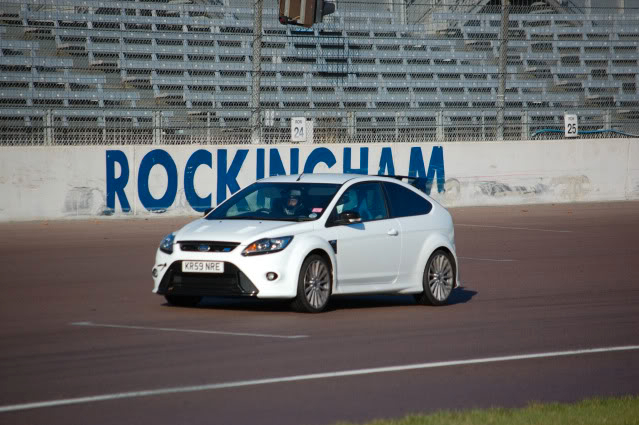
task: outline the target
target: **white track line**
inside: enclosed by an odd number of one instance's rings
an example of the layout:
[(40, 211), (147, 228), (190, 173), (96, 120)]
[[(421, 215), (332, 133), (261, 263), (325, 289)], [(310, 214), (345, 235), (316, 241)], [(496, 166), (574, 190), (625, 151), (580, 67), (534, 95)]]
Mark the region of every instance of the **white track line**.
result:
[(458, 258), (462, 259), (480, 261), (499, 262), (515, 262), (519, 260), (509, 259), (495, 259), (485, 258), (467, 257), (459, 256)]
[(631, 345), (629, 346), (622, 346), (539, 353), (461, 360), (425, 363), (373, 368), (340, 371), (281, 377), (221, 383), (216, 383), (194, 386), (172, 387), (160, 389), (126, 392), (38, 402), (0, 406), (0, 413), (15, 411), (103, 401), (151, 396), (156, 396), (181, 393), (196, 392), (280, 383), (312, 380), (381, 373), (398, 372), (411, 370), (435, 368), (488, 363), (569, 356), (639, 350), (639, 345)]
[(89, 322), (73, 322), (71, 326), (99, 327), (106, 328), (127, 329), (144, 330), (189, 333), (208, 334), (238, 336), (259, 337), (267, 338), (294, 339), (307, 338), (309, 335), (280, 335), (270, 334), (248, 333), (221, 331), (199, 330), (190, 329), (168, 328), (146, 327), (140, 326), (105, 324), (100, 324)]
[(490, 225), (464, 224), (458, 223), (454, 223), (455, 226), (469, 227), (492, 228), (500, 229), (515, 230), (533, 231), (542, 232), (565, 233), (573, 233), (569, 230), (561, 230), (541, 229), (535, 228), (513, 227), (504, 226)]

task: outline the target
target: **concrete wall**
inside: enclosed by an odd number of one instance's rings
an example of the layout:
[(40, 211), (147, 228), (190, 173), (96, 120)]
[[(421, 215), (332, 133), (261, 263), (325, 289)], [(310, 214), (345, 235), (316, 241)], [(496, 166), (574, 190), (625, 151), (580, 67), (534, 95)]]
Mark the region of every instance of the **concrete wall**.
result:
[(0, 148), (0, 221), (109, 216), (115, 217), (195, 214), (226, 199), (231, 193), (263, 176), (304, 172), (351, 172), (425, 176), (432, 186), (431, 195), (447, 206), (491, 205), (639, 199), (639, 139), (599, 139), (526, 142), (479, 142), (431, 144), (359, 145), (177, 146), (119, 146), (27, 148)]

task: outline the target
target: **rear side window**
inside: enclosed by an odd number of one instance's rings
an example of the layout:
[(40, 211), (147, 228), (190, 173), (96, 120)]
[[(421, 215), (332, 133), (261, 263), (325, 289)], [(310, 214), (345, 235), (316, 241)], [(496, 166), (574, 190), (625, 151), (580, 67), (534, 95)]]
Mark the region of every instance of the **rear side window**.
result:
[(432, 205), (428, 200), (408, 189), (400, 185), (393, 183), (385, 182), (383, 183), (389, 202), (390, 211), (392, 218), (422, 215), (428, 214), (432, 209)]

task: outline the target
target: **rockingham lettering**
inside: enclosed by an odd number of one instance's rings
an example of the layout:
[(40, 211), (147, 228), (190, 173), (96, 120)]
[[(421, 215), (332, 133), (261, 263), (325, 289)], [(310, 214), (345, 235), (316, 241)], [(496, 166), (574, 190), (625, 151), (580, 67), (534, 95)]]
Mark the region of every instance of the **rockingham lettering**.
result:
[[(178, 192), (179, 175), (183, 176), (183, 190), (186, 201), (193, 210), (201, 212), (212, 206), (214, 188), (217, 205), (241, 188), (238, 179), (245, 182), (266, 177), (267, 153), (265, 148), (240, 149), (215, 148), (211, 149), (196, 149), (187, 159), (183, 170), (179, 170), (175, 160), (170, 153), (162, 149), (154, 149), (145, 154), (138, 164), (132, 163), (125, 151), (116, 149), (106, 151), (106, 208), (112, 212), (119, 208), (122, 212), (131, 212), (131, 204), (125, 191), (130, 183), (131, 167), (137, 167), (137, 184), (134, 189), (141, 205), (148, 211), (162, 212), (168, 210), (174, 205)], [(371, 169), (382, 175), (395, 175), (397, 171), (393, 148), (387, 147), (375, 150), (368, 147), (345, 147), (331, 150), (327, 147), (316, 147), (309, 151), (303, 163), (303, 173), (312, 173), (320, 167), (322, 171), (367, 174)], [(407, 173), (400, 169), (399, 174), (426, 178), (426, 190), (429, 194), (435, 181), (438, 193), (445, 192), (445, 176), (443, 146), (432, 146), (427, 168), (422, 146), (412, 146), (410, 150)], [(296, 147), (268, 148), (268, 176), (300, 173), (301, 149)], [(161, 188), (154, 187), (154, 193), (164, 193), (160, 198), (152, 196), (149, 178), (154, 167), (161, 167), (167, 176), (166, 186)], [(199, 184), (199, 193), (196, 189), (196, 173), (200, 169), (211, 174), (215, 180)], [(371, 158), (371, 150), (377, 152), (378, 158)], [(335, 152), (341, 151), (341, 156), (337, 159)], [(356, 151), (359, 158), (354, 158)]]

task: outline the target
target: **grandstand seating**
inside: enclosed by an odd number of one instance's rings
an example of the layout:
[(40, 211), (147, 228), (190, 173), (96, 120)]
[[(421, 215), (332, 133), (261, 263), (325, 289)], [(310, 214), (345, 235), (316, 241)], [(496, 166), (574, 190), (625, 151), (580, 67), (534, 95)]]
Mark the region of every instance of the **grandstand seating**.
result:
[[(252, 68), (252, 8), (247, 1), (195, 0), (166, 1), (0, 0), (0, 144), (31, 143), (46, 132), (43, 143), (213, 143), (248, 142)], [(500, 17), (492, 3), (460, 1), (456, 6), (391, 10), (382, 4), (374, 8), (357, 1), (339, 11), (313, 30), (282, 26), (277, 21), (275, 1), (265, 1), (260, 105), (274, 116), (263, 128), (266, 142), (288, 141), (290, 117), (303, 116), (314, 119), (317, 141), (478, 140), (494, 138), (499, 78)], [(534, 0), (510, 13), (505, 109), (507, 138), (526, 139), (537, 129), (562, 126), (564, 112), (578, 113), (584, 129), (614, 128), (630, 133), (639, 113), (639, 11), (613, 15), (582, 12), (578, 7)]]

